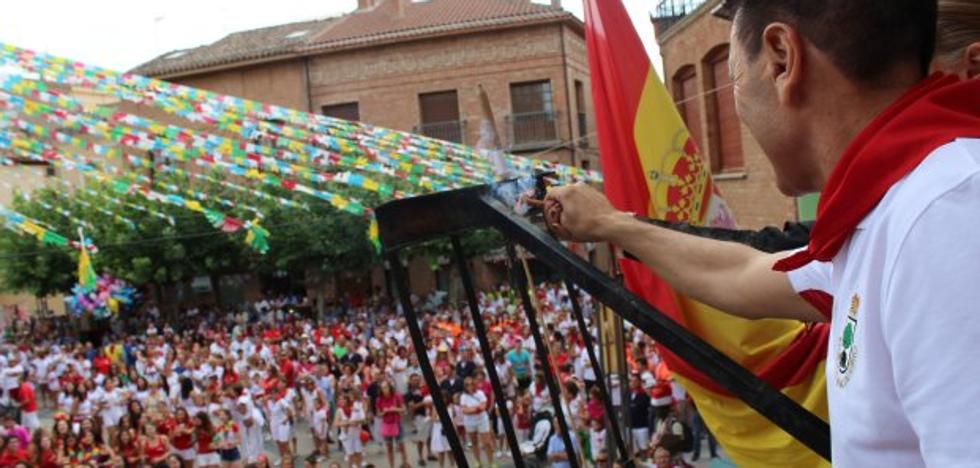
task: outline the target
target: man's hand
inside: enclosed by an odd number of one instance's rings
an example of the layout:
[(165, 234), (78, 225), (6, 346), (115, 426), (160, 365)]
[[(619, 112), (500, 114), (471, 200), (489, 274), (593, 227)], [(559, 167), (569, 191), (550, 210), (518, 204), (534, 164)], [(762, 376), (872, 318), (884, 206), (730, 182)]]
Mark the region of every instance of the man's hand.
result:
[(565, 240), (584, 242), (606, 241), (604, 230), (617, 216), (624, 215), (611, 205), (604, 195), (592, 187), (582, 183), (549, 189), (544, 200), (543, 210), (548, 227), (559, 237)]

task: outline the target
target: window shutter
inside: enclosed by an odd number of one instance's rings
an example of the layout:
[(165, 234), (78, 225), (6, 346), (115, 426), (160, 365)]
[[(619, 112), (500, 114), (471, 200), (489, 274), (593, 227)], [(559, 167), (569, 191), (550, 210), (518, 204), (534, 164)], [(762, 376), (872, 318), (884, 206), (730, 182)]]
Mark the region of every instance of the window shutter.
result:
[(679, 70), (674, 79), (675, 99), (680, 114), (692, 138), (696, 143), (703, 157), (707, 158), (709, 152), (705, 150), (701, 117), (701, 101), (697, 84), (697, 75), (694, 65), (689, 65)]
[(716, 149), (720, 165), (720, 172), (729, 172), (744, 169), (741, 135), (741, 125), (736, 113), (732, 83), (728, 72), (728, 55), (726, 47), (723, 53), (713, 58), (710, 64), (713, 88), (711, 95), (715, 111), (714, 115), (715, 135), (717, 135)]
[(459, 112), (457, 90), (422, 94), (419, 97), (421, 116), (422, 124), (441, 123), (459, 121)]
[(327, 116), (352, 121), (360, 121), (359, 108), (359, 104), (356, 102), (352, 102), (348, 103), (326, 105), (322, 107), (322, 113)]

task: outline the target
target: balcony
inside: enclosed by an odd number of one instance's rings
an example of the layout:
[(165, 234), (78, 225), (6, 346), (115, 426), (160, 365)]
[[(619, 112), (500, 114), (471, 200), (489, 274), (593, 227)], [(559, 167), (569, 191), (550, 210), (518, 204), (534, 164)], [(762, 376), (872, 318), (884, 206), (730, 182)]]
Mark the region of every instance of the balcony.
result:
[(465, 138), (466, 120), (424, 123), (414, 127), (414, 133), (421, 134), (433, 138), (458, 143), (465, 144)]
[(661, 0), (657, 5), (652, 14), (653, 20), (658, 37), (665, 32), (676, 23), (702, 6), (708, 0)]
[(506, 124), (509, 131), (510, 151), (523, 151), (547, 148), (559, 144), (559, 128), (560, 116), (559, 112), (543, 111), (512, 114), (506, 117)]

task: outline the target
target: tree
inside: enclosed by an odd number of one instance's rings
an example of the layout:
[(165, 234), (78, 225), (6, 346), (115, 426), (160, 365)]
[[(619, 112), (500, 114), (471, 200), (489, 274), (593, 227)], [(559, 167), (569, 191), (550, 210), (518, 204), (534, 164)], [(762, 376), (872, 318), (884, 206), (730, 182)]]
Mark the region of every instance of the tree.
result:
[[(232, 189), (221, 182), (225, 176), (217, 172), (207, 174), (211, 181), (157, 172), (155, 189), (166, 184), (194, 191), (201, 204), (234, 216), (243, 221), (257, 221), (256, 210), (264, 214), (260, 224), (270, 232), (269, 251), (262, 256), (243, 243), (245, 233), (228, 234), (216, 229), (202, 214), (175, 205), (153, 201), (106, 184), (93, 184), (69, 194), (47, 188), (34, 191), (29, 199), (19, 196), (13, 205), (16, 210), (48, 225), (62, 235), (74, 238), (80, 219), (92, 224), (85, 234), (100, 250), (92, 259), (96, 271), (108, 273), (137, 285), (151, 287), (160, 298), (174, 285), (200, 275), (209, 275), (217, 286), (219, 276), (247, 272), (263, 274), (284, 271), (299, 279), (307, 275), (322, 279), (335, 277), (341, 273), (365, 274), (378, 266), (382, 260), (367, 237), (368, 219), (338, 210), (324, 201), (279, 188), (261, 187), (264, 194), (304, 203), (309, 209), (278, 203), (276, 199)], [(43, 246), (35, 238), (4, 230), (0, 237), (0, 288), (42, 296), (70, 291), (76, 282), (77, 254), (67, 249)], [(466, 234), (461, 238), (467, 255), (478, 255), (503, 245), (500, 234), (486, 230)], [(384, 202), (379, 194), (338, 184), (325, 184), (324, 189), (360, 201), (372, 208)], [(409, 255), (421, 255), (432, 260), (442, 257), (453, 258), (449, 241), (439, 240), (409, 250)], [(408, 189), (404, 180), (394, 183), (399, 191)], [(175, 219), (173, 226), (159, 216)], [(193, 199), (185, 192), (180, 192), (185, 199)]]

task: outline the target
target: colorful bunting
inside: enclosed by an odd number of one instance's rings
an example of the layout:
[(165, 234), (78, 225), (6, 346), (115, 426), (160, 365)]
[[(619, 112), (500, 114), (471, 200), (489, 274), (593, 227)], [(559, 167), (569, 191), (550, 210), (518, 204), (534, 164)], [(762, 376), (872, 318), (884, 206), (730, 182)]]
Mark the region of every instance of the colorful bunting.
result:
[[(452, 189), (493, 181), (495, 162), (487, 153), (465, 146), (420, 136), (303, 112), (91, 66), (0, 43), (0, 63), (39, 77), (40, 81), (15, 74), (0, 78), (0, 122), (14, 128), (0, 128), (0, 146), (52, 160), (112, 186), (117, 193), (135, 193), (151, 201), (168, 203), (202, 213), (216, 228), (230, 232), (247, 229), (247, 242), (259, 251), (267, 250), (268, 231), (260, 226), (261, 210), (246, 203), (228, 200), (172, 183), (114, 170), (106, 160), (96, 165), (82, 157), (62, 157), (58, 147), (67, 146), (84, 154), (93, 154), (106, 159), (121, 158), (139, 167), (150, 167), (188, 179), (206, 180), (254, 197), (308, 210), (309, 205), (237, 183), (242, 180), (302, 194), (327, 202), (336, 209), (368, 219), (368, 237), (376, 247), (380, 246), (373, 209), (359, 199), (322, 189), (324, 184), (338, 184), (376, 193), (384, 200), (408, 197), (420, 193)], [(190, 123), (186, 125), (166, 123), (103, 106), (86, 107), (72, 95), (64, 92), (65, 87), (80, 87), (160, 111)], [(567, 180), (601, 180), (598, 173), (530, 158), (505, 154), (508, 165), (518, 174), (545, 170)], [(159, 163), (149, 158), (124, 152), (125, 147), (157, 155), (166, 160), (191, 162), (199, 167), (218, 170), (241, 180), (227, 180)], [(246, 222), (205, 207), (202, 203), (215, 203), (229, 209), (249, 211), (256, 219)], [(142, 210), (173, 223), (172, 217), (99, 193), (111, 203)], [(17, 162), (4, 157), (0, 163), (9, 165)], [(118, 174), (113, 178), (102, 173), (107, 170)], [(27, 121), (22, 116), (44, 122)]]

